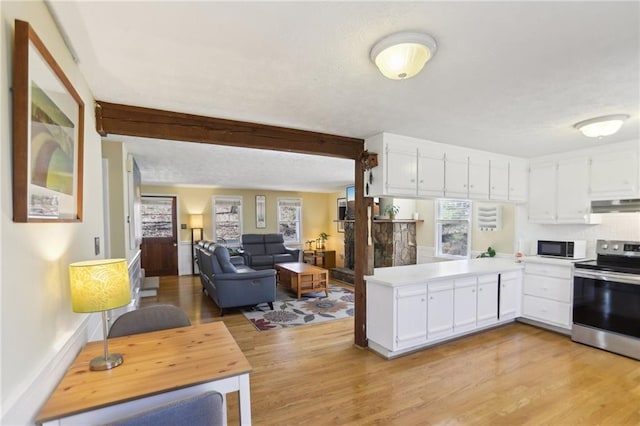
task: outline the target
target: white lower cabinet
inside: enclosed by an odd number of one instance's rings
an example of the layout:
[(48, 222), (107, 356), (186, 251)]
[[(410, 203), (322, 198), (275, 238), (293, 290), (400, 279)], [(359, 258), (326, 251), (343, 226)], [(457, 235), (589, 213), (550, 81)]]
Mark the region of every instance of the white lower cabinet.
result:
[(477, 308), (477, 325), (479, 326), (494, 323), (497, 321), (498, 309), (498, 274), (492, 274), (488, 275), (483, 275), (478, 277)]
[[(521, 278), (520, 270), (515, 272), (483, 274), (449, 279), (432, 279), (424, 282), (393, 286), (388, 283), (378, 283), (372, 280), (367, 280), (367, 336), (370, 348), (389, 358), (457, 336), (512, 320), (519, 315), (519, 293)], [(500, 303), (498, 289), (499, 276), (505, 277), (500, 283)]]
[(477, 277), (466, 277), (454, 280), (454, 332), (460, 332), (472, 330), (476, 328), (477, 310)]
[(430, 340), (451, 335), (453, 333), (454, 317), (454, 283), (452, 279), (439, 282), (428, 282), (428, 289), (427, 326), (427, 335)]
[(572, 321), (571, 315), (573, 268), (572, 263), (562, 264), (551, 264), (529, 263), (525, 262), (522, 307), (522, 316), (546, 324), (570, 330)]
[(508, 272), (500, 274), (500, 286), (499, 309), (499, 319), (502, 320), (511, 319), (516, 317), (520, 311), (521, 283), (522, 274), (519, 272)]
[(420, 284), (395, 289), (396, 297), (396, 348), (401, 348), (413, 346), (426, 342), (427, 336), (427, 288), (425, 284)]

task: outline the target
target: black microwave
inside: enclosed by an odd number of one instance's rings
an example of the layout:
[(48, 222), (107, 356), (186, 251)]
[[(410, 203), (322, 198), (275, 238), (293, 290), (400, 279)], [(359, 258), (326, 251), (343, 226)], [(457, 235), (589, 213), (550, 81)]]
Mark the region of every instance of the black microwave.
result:
[(563, 241), (555, 240), (538, 240), (537, 245), (537, 255), (542, 256), (576, 259), (581, 259), (586, 257), (586, 241), (582, 240)]

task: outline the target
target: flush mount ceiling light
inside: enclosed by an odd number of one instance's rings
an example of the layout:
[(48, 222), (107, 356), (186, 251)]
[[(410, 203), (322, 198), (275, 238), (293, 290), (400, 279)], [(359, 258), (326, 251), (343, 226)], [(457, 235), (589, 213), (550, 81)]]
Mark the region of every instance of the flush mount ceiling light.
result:
[(419, 73), (424, 66), (436, 53), (437, 47), (436, 41), (430, 36), (426, 34), (415, 32), (399, 32), (390, 35), (382, 39), (375, 44), (371, 50), (370, 57), (385, 77), (396, 80), (408, 79)]
[(586, 137), (596, 137), (598, 138), (611, 135), (617, 132), (621, 127), (625, 119), (629, 118), (629, 115), (623, 114), (616, 115), (611, 115), (593, 118), (576, 123), (574, 127), (582, 132)]

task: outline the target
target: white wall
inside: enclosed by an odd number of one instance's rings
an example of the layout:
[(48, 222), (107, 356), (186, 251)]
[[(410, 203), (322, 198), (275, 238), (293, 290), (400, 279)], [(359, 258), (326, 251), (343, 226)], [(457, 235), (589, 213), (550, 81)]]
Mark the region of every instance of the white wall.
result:
[(549, 225), (529, 223), (527, 219), (527, 205), (517, 206), (516, 241), (524, 255), (536, 255), (536, 241), (545, 239), (554, 240), (587, 240), (587, 257), (595, 257), (595, 244), (597, 239), (611, 239), (640, 241), (640, 213), (610, 213), (601, 215), (602, 223), (597, 225)]
[[(1, 1), (0, 56), (1, 60), (0, 135), (1, 234), (0, 243), (0, 268), (1, 398), (2, 410), (0, 424), (27, 424), (33, 422), (33, 418), (87, 337), (99, 323), (99, 316), (72, 313), (68, 282), (68, 263), (95, 258), (93, 244), (94, 236), (103, 239), (103, 212), (100, 137), (95, 131), (93, 98), (83, 77), (68, 51), (43, 2), (39, 1)], [(68, 77), (85, 103), (84, 166), (84, 220), (80, 223), (13, 223), (12, 218), (12, 149), (11, 100), (13, 35), (15, 18), (29, 22)]]

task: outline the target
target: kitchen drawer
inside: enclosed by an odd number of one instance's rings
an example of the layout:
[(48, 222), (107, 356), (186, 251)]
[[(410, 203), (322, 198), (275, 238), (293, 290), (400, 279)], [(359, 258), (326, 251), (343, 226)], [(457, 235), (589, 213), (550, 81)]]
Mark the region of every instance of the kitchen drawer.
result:
[(428, 283), (428, 290), (430, 293), (435, 292), (448, 290), (452, 290), (454, 287), (454, 281), (452, 280), (444, 280), (442, 281), (432, 281)]
[(525, 263), (525, 269), (524, 267), (525, 274), (534, 274), (547, 276), (560, 278), (571, 279), (572, 277), (572, 265), (562, 266), (564, 265), (557, 265), (534, 263)]
[(571, 327), (571, 308), (570, 304), (537, 297), (528, 295), (523, 295), (523, 316), (529, 318), (568, 329)]
[(525, 274), (523, 292), (526, 295), (530, 295), (563, 302), (567, 303), (571, 302), (571, 280), (544, 276)]
[(476, 286), (477, 282), (477, 278), (475, 276), (471, 277), (456, 278), (454, 281), (455, 288), (464, 288), (469, 287)]

